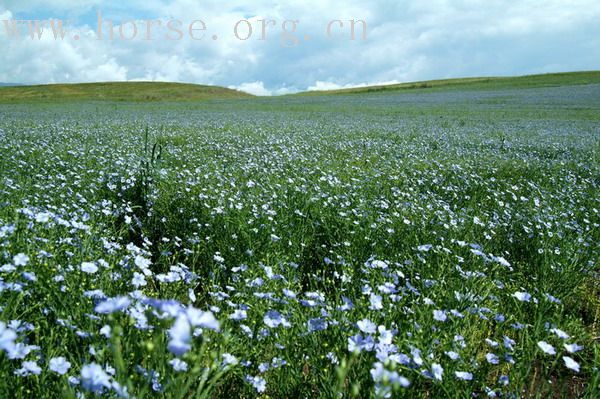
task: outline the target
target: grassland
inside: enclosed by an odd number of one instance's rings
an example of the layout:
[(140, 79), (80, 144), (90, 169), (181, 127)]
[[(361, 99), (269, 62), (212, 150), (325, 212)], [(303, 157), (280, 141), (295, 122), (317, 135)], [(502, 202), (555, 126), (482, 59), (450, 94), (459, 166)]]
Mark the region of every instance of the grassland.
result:
[(414, 90), (198, 101), (155, 101), (11, 102), (0, 106), (0, 397), (166, 397), (365, 398), (371, 397), (430, 398), (514, 397), (535, 398), (597, 398), (600, 391), (600, 279), (600, 84), (574, 83), (549, 85)]
[[(0, 103), (29, 102), (56, 102), (91, 101), (142, 102), (179, 102), (227, 99), (246, 99), (254, 97), (239, 91), (216, 86), (158, 82), (105, 82), (105, 83), (59, 84), (28, 86), (0, 86)], [(501, 90), (600, 84), (600, 71), (588, 71), (532, 75), (516, 77), (489, 77), (446, 79), (404, 83), (400, 84), (343, 89), (337, 90), (300, 92), (283, 97), (390, 93), (417, 90), (421, 91), (486, 90)]]
[(392, 93), (397, 91), (410, 90), (485, 90), (518, 89), (542, 87), (551, 87), (573, 85), (579, 85), (596, 84), (600, 83), (600, 71), (585, 71), (581, 72), (558, 73), (546, 74), (530, 75), (515, 77), (483, 77), (448, 79), (412, 82), (388, 85), (353, 88), (325, 91), (313, 91), (301, 93), (301, 95), (326, 95), (378, 93)]
[(155, 82), (108, 82), (106, 83), (60, 84), (28, 86), (0, 87), (0, 103), (49, 101), (54, 102), (110, 101), (198, 101), (205, 100), (245, 98), (251, 97), (251, 95), (234, 90), (220, 87), (190, 84)]

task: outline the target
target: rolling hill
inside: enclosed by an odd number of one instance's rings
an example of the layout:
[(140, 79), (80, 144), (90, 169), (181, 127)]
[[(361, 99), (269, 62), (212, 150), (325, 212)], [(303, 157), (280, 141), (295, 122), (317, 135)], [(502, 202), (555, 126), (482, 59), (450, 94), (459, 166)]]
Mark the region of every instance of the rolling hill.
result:
[[(0, 103), (27, 102), (107, 101), (151, 102), (156, 101), (199, 101), (203, 100), (253, 98), (251, 94), (223, 87), (180, 83), (156, 82), (103, 82), (105, 83), (56, 84), (25, 86), (0, 86)], [(372, 86), (323, 91), (310, 91), (287, 95), (282, 97), (297, 96), (366, 94), (369, 93), (393, 93), (412, 90), (427, 91), (454, 90), (491, 90), (580, 85), (600, 83), (600, 71), (558, 73), (513, 77), (482, 77), (447, 79), (404, 83), (391, 85)]]
[(371, 86), (323, 91), (309, 91), (296, 94), (297, 95), (327, 95), (350, 94), (359, 94), (379, 92), (394, 92), (406, 90), (491, 90), (499, 89), (544, 87), (593, 84), (594, 83), (600, 84), (600, 71), (588, 71), (584, 72), (574, 72), (531, 75), (515, 77), (484, 77), (462, 78), (424, 81), (378, 86)]
[(15, 102), (58, 101), (140, 101), (144, 102), (153, 101), (194, 101), (212, 99), (225, 99), (246, 98), (253, 97), (249, 94), (222, 87), (191, 84), (156, 82), (108, 82), (104, 83), (64, 84), (37, 85), (33, 86), (0, 87), (0, 103)]

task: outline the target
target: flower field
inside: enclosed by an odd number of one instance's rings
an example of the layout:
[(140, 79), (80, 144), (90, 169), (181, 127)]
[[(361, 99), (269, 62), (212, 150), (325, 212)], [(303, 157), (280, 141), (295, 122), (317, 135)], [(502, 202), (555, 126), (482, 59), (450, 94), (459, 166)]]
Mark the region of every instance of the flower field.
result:
[(600, 84), (524, 89), (426, 91), (151, 104), (113, 102), (0, 104), (0, 397), (273, 398), (345, 397), (468, 398), (472, 397), (525, 398), (599, 397), (600, 393), (600, 266)]

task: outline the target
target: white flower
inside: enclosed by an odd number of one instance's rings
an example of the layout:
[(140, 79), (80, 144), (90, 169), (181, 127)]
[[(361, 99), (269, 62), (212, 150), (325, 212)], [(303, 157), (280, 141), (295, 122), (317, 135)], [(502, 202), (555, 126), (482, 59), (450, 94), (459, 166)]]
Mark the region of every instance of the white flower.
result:
[(545, 353), (549, 355), (554, 355), (557, 353), (556, 352), (555, 348), (551, 345), (544, 341), (539, 341), (537, 344), (540, 349)]
[(381, 295), (371, 294), (369, 300), (370, 300), (370, 304), (369, 309), (372, 310), (379, 310), (383, 309), (382, 299)]
[(99, 393), (105, 388), (111, 388), (110, 377), (104, 370), (101, 366), (95, 363), (91, 363), (83, 366), (81, 372), (81, 381), (83, 388), (87, 390), (95, 393)]
[(23, 376), (34, 375), (38, 375), (41, 373), (41, 369), (35, 361), (24, 361), (22, 364), (22, 368), (15, 371), (16, 376), (17, 375)]
[(323, 318), (314, 318), (308, 320), (307, 324), (309, 332), (322, 331), (327, 329), (328, 327), (328, 322)]
[(433, 363), (432, 366), (432, 373), (434, 378), (439, 381), (442, 381), (443, 369), (441, 365), (437, 363)]
[(147, 259), (140, 255), (137, 255), (135, 258), (134, 262), (136, 266), (143, 270), (144, 269), (148, 269), (151, 264), (151, 260)]
[(470, 381), (473, 379), (473, 374), (469, 372), (457, 371), (455, 373), (456, 378), (461, 380)]
[(223, 365), (226, 366), (231, 365), (235, 365), (239, 363), (238, 359), (234, 356), (228, 353), (225, 353), (221, 356), (223, 356)]
[(247, 381), (251, 383), (258, 393), (263, 393), (266, 389), (266, 380), (263, 378), (259, 376), (253, 376), (255, 377), (250, 376), (246, 376)]
[(176, 371), (187, 371), (188, 369), (188, 365), (186, 362), (176, 358), (171, 360), (170, 359), (169, 363), (173, 368)]
[(244, 310), (240, 309), (236, 309), (233, 313), (229, 315), (229, 319), (239, 321), (243, 320), (247, 318), (247, 312)]
[(95, 264), (91, 262), (83, 262), (80, 267), (81, 271), (82, 271), (89, 274), (93, 274), (97, 272), (98, 270), (98, 266)]
[(181, 356), (191, 349), (191, 327), (187, 318), (184, 314), (180, 314), (176, 319), (174, 323), (168, 331), (170, 339), (168, 343), (168, 350), (176, 356)]
[(384, 261), (378, 260), (373, 260), (371, 263), (371, 267), (374, 268), (386, 269), (388, 268), (388, 264)]
[(565, 332), (564, 331), (557, 328), (552, 328), (550, 331), (554, 333), (558, 337), (562, 339), (567, 339), (571, 337)]
[(110, 338), (111, 334), (111, 329), (110, 325), (105, 325), (99, 330), (100, 334), (104, 336), (106, 338)]
[(570, 357), (566, 356), (563, 356), (563, 360), (565, 364), (566, 367), (576, 372), (579, 372), (580, 370), (580, 365), (575, 360)]
[(493, 259), (501, 265), (506, 267), (510, 267), (511, 265), (505, 258), (501, 257), (497, 257)]
[(121, 296), (119, 297), (109, 298), (103, 301), (98, 303), (95, 308), (96, 313), (104, 314), (108, 314), (123, 310), (127, 308), (130, 305), (131, 301), (128, 297)]
[(64, 357), (56, 357), (49, 360), (49, 369), (61, 375), (63, 375), (67, 373), (71, 366), (71, 363), (67, 361)]
[(263, 319), (264, 323), (269, 327), (271, 328), (275, 328), (281, 325), (284, 327), (290, 327), (291, 325), (279, 312), (274, 310), (269, 310), (265, 315)]
[(486, 357), (487, 362), (491, 364), (499, 364), (499, 360), (498, 356), (492, 353), (487, 353), (485, 357)]
[(528, 302), (531, 300), (531, 296), (529, 293), (523, 292), (515, 292), (513, 295), (516, 299), (522, 302)]
[(13, 257), (13, 262), (15, 266), (26, 266), (28, 263), (30, 259), (28, 256), (23, 253), (19, 253)]
[(375, 333), (377, 328), (376, 324), (372, 322), (368, 319), (364, 319), (357, 322), (357, 325), (360, 331), (366, 334), (373, 334)]
[(576, 344), (565, 344), (567, 343), (563, 344), (563, 345), (568, 352), (571, 353), (575, 353), (583, 349), (584, 347), (580, 345)]
[(146, 286), (147, 284), (145, 276), (143, 274), (136, 272), (134, 272), (133, 278), (131, 283), (135, 288)]
[(208, 311), (202, 311), (193, 307), (188, 307), (186, 310), (186, 314), (190, 324), (193, 327), (198, 327), (219, 331), (220, 325), (218, 321), (214, 316), (212, 312)]
[(442, 310), (434, 310), (433, 312), (433, 316), (436, 321), (444, 322), (447, 320), (447, 316), (445, 312)]

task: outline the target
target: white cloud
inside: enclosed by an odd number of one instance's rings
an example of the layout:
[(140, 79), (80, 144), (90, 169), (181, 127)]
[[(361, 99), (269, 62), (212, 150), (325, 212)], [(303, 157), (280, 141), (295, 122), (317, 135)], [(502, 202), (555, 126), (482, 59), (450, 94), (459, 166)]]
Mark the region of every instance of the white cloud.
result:
[(0, 13), (0, 21), (9, 20), (13, 18), (12, 14), (9, 10), (3, 11), (5, 12)]
[[(600, 34), (600, 3), (595, 0), (575, 0), (568, 2), (557, 0), (526, 0), (510, 3), (502, 0), (402, 1), (384, 0), (370, 3), (358, 0), (347, 0), (342, 7), (338, 2), (317, 0), (279, 2), (274, 0), (234, 1), (225, 4), (216, 0), (197, 1), (193, 0), (133, 0), (124, 4), (97, 0), (60, 0), (50, 3), (39, 0), (8, 0), (0, 8), (0, 19), (18, 18), (22, 14), (74, 18), (82, 39), (75, 42), (70, 35), (64, 42), (45, 37), (41, 40), (7, 40), (1, 22), (2, 58), (0, 65), (0, 81), (31, 83), (88, 81), (95, 80), (148, 80), (177, 81), (231, 86), (260, 95), (279, 95), (306, 89), (322, 90), (447, 77), (521, 74), (567, 70), (600, 69), (600, 49), (597, 38)], [(200, 42), (187, 39), (175, 42), (165, 40), (95, 41), (96, 8), (117, 24), (120, 20), (138, 18), (179, 19), (187, 23), (200, 18), (207, 24), (206, 38)], [(364, 19), (368, 24), (368, 38), (366, 42), (343, 40), (339, 34), (333, 39), (324, 38), (327, 24), (332, 19)], [(299, 20), (297, 36), (301, 43), (292, 49), (281, 47), (282, 23), (286, 18)], [(233, 38), (234, 22), (250, 17), (253, 24), (253, 37), (245, 42)], [(266, 29), (267, 41), (256, 40), (262, 34), (258, 19), (275, 19), (278, 26)], [(145, 35), (145, 25), (139, 25), (139, 36)], [(311, 40), (305, 41), (304, 34), (311, 34)]]
[(369, 83), (347, 84), (341, 85), (333, 82), (329, 82), (317, 81), (314, 85), (307, 88), (308, 91), (323, 91), (345, 89), (354, 88), (358, 88), (370, 86), (374, 86), (391, 85), (401, 83), (395, 79), (390, 81), (386, 81), (374, 82)]
[(264, 83), (261, 81), (252, 82), (244, 83), (238, 86), (229, 86), (229, 88), (234, 89), (258, 96), (270, 96), (274, 93), (264, 87)]

